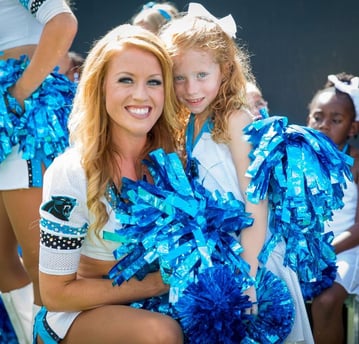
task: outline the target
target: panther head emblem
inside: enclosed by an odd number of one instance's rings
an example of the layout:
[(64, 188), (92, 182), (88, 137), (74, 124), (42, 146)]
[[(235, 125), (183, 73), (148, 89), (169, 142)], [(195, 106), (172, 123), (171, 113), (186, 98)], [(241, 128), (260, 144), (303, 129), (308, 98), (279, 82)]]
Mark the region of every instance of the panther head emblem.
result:
[(52, 199), (44, 204), (41, 208), (43, 210), (48, 212), (57, 218), (65, 221), (69, 221), (69, 216), (70, 218), (71, 213), (76, 205), (77, 204), (76, 199), (70, 197), (64, 196), (52, 196)]

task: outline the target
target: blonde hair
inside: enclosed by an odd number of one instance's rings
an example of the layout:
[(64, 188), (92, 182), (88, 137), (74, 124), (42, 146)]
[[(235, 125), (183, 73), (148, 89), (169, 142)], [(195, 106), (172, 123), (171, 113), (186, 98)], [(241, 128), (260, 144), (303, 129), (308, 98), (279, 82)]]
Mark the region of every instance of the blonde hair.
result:
[(172, 4), (168, 2), (166, 3), (161, 3), (149, 2), (143, 6), (142, 10), (132, 18), (132, 24), (141, 26), (153, 32), (153, 33), (157, 34), (161, 27), (166, 23), (174, 18), (178, 15), (178, 11), (176, 7)]
[(108, 220), (108, 216), (105, 206), (100, 199), (105, 193), (108, 183), (114, 181), (118, 167), (115, 163), (115, 152), (113, 147), (110, 126), (111, 122), (105, 106), (104, 83), (109, 63), (115, 54), (122, 50), (132, 46), (142, 49), (155, 55), (160, 63), (163, 75), (164, 93), (164, 106), (162, 114), (148, 135), (147, 144), (139, 159), (145, 158), (149, 152), (162, 146), (167, 152), (176, 150), (175, 131), (178, 127), (176, 115), (178, 107), (173, 87), (172, 66), (171, 59), (158, 37), (149, 31), (129, 24), (117, 26), (109, 32), (93, 46), (85, 61), (81, 78), (78, 87), (69, 124), (71, 142), (79, 146), (82, 154), (82, 163), (87, 179), (87, 205), (91, 213), (96, 217), (90, 229), (100, 230)]
[(225, 143), (229, 140), (227, 132), (228, 119), (232, 112), (241, 108), (246, 102), (246, 86), (247, 80), (255, 80), (250, 70), (248, 55), (244, 49), (240, 49), (236, 42), (224, 32), (220, 26), (209, 18), (185, 15), (182, 17), (171, 21), (162, 28), (159, 35), (166, 45), (168, 51), (172, 57), (177, 55), (184, 51), (189, 49), (202, 50), (208, 52), (212, 55), (215, 62), (219, 64), (223, 79), (216, 97), (211, 105), (211, 109), (214, 114), (213, 121), (214, 125), (212, 136), (215, 141)]

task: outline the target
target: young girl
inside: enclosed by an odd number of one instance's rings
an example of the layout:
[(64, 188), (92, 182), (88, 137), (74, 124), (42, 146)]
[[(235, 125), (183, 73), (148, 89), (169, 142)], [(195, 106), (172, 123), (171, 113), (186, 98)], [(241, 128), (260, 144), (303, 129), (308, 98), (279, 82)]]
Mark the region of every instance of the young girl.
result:
[(140, 281), (134, 278), (119, 286), (114, 287), (107, 274), (116, 261), (112, 251), (119, 245), (103, 237), (105, 232), (112, 234), (121, 225), (116, 221), (115, 208), (122, 200), (119, 195), (122, 185), (122, 178), (126, 177), (131, 180), (141, 180), (148, 172), (142, 161), (151, 150), (161, 147), (167, 151), (173, 151), (176, 147), (173, 133), (176, 126), (176, 100), (173, 88), (171, 60), (159, 38), (148, 30), (133, 25), (122, 25), (112, 30), (97, 42), (87, 57), (74, 102), (70, 130), (73, 146), (52, 164), (45, 174), (43, 201), (41, 206), (40, 279), (41, 294), (45, 305), (36, 318), (35, 333), (40, 343), (148, 343), (179, 344), (183, 342), (182, 331), (177, 322), (168, 316), (130, 307), (131, 302), (167, 293), (169, 287), (163, 283), (160, 272), (150, 273)]
[(359, 211), (358, 193), (359, 171), (359, 150), (348, 143), (348, 139), (356, 135), (358, 131), (359, 111), (359, 90), (358, 83), (359, 79), (344, 73), (336, 76), (332, 75), (328, 76), (329, 82), (324, 89), (319, 90), (315, 95), (309, 106), (309, 114), (307, 120), (308, 126), (318, 130), (326, 135), (344, 152), (354, 158), (354, 164), (352, 168), (353, 181), (347, 180), (347, 187), (344, 191), (344, 207), (334, 212), (333, 220), (325, 223), (325, 231), (333, 231), (335, 236), (333, 243), (337, 256), (337, 264), (338, 268), (335, 282), (331, 287), (325, 290), (312, 301), (313, 330), (316, 343), (343, 343), (344, 333), (342, 310), (344, 302), (349, 294), (359, 294), (359, 224), (358, 219)]
[[(191, 112), (186, 133), (186, 147), (188, 160), (198, 160), (198, 173), (197, 177), (209, 191), (218, 190), (223, 193), (231, 192), (246, 204), (246, 211), (250, 213), (254, 220), (254, 224), (241, 232), (240, 242), (244, 249), (243, 257), (250, 265), (250, 275), (255, 278), (259, 265), (258, 256), (269, 234), (267, 230), (268, 206), (265, 200), (256, 204), (249, 202), (246, 194), (249, 178), (245, 176), (250, 161), (248, 156), (252, 147), (244, 140), (243, 129), (252, 122), (252, 115), (246, 107), (246, 81), (252, 79), (246, 54), (238, 48), (234, 40), (236, 28), (233, 18), (229, 16), (219, 20), (207, 12), (201, 5), (191, 3), (187, 14), (183, 18), (175, 19), (165, 26), (160, 35), (172, 57), (174, 64), (174, 75), (176, 95), (183, 105)], [(297, 276), (292, 270), (283, 266), (284, 242), (282, 242), (274, 249), (265, 266), (286, 282), (295, 301), (296, 314), (292, 331), (287, 338), (288, 342), (313, 343), (311, 331)], [(256, 301), (256, 291), (252, 287), (248, 292), (251, 301)], [(250, 311), (256, 314), (257, 310), (254, 305)]]

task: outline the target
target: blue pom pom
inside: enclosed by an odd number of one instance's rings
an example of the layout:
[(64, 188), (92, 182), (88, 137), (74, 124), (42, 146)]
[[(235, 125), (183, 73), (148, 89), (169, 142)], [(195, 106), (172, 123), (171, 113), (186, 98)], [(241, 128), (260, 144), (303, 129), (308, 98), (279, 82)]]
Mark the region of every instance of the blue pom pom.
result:
[(232, 266), (233, 270), (249, 271), (248, 265), (240, 256), (242, 249), (234, 234), (238, 235), (242, 229), (251, 225), (253, 221), (245, 211), (244, 204), (229, 193), (223, 196), (218, 193), (212, 194), (195, 181), (188, 178), (177, 153), (166, 154), (161, 148), (149, 154), (152, 160), (146, 162), (153, 179), (154, 185), (144, 181), (132, 181), (128, 179), (123, 179), (121, 195), (116, 195), (116, 190), (110, 186), (107, 191), (107, 198), (114, 209), (119, 223), (127, 229), (119, 228), (116, 232), (116, 238), (121, 244), (114, 252), (115, 257), (118, 261), (114, 267), (110, 270), (109, 275), (114, 284), (120, 284), (124, 281), (135, 276), (146, 276), (150, 264), (158, 263), (164, 281), (171, 285), (170, 294), (170, 302), (174, 303), (188, 284), (195, 280), (197, 275), (207, 268), (216, 264), (227, 264)]
[(18, 342), (17, 338), (12, 326), (0, 295), (0, 343), (13, 344), (17, 344)]
[(273, 116), (262, 120), (257, 121), (245, 128), (246, 139), (253, 144), (253, 149), (250, 155), (251, 161), (248, 174), (251, 178), (247, 193), (250, 200), (255, 203), (267, 196), (270, 208), (269, 228), (273, 234), (262, 251), (259, 259), (264, 265), (274, 248), (283, 239), (286, 243), (286, 249), (284, 263), (297, 273), (304, 294), (308, 297), (331, 284), (334, 280), (335, 254), (324, 233), (324, 221), (331, 219), (333, 209), (340, 209), (343, 205), (343, 190), (346, 186), (346, 178), (352, 179), (350, 166), (353, 162), (352, 158), (341, 152), (327, 136), (313, 129), (296, 125), (289, 125), (286, 117)]
[(4, 160), (11, 151), (12, 148), (19, 143), (22, 154), (22, 158), (27, 160), (36, 159), (44, 162), (45, 166), (68, 147), (68, 131), (67, 126), (69, 115), (71, 111), (73, 99), (76, 91), (76, 85), (63, 75), (56, 72), (50, 73), (39, 87), (24, 101), (24, 111), (22, 111), (16, 101), (8, 92), (8, 88), (14, 85), (28, 65), (29, 61), (24, 55), (19, 59), (0, 60), (0, 162)]
[(245, 321), (248, 316), (244, 310), (251, 307), (251, 303), (241, 290), (241, 281), (244, 277), (241, 275), (236, 275), (228, 266), (216, 266), (207, 269), (198, 276), (198, 281), (194, 282), (187, 286), (182, 296), (174, 306), (176, 313), (185, 332), (189, 339), (189, 342), (194, 344), (213, 343), (234, 344), (246, 337), (246, 328)]
[(247, 329), (248, 336), (257, 343), (266, 344), (276, 344), (283, 343), (286, 338), (290, 333), (293, 326), (295, 313), (294, 304), (291, 295), (287, 286), (284, 282), (268, 270), (263, 268), (258, 271), (256, 278), (256, 287), (258, 306), (258, 315), (251, 316)]

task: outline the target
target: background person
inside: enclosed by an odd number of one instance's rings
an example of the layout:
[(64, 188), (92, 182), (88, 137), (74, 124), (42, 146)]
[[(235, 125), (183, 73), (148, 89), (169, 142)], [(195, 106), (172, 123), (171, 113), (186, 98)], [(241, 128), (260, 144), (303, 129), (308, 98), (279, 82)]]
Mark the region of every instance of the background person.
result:
[[(68, 52), (77, 31), (77, 20), (66, 2), (62, 0), (32, 1), (0, 0), (0, 73), (2, 77), (0, 84), (0, 134), (1, 138), (0, 151), (0, 288), (3, 301), (20, 343), (32, 343), (32, 304), (35, 302), (34, 313), (41, 304), (38, 282), (39, 233), (38, 224), (42, 190), (42, 173), (56, 155), (62, 152), (68, 141), (66, 124), (74, 92), (72, 83), (58, 74), (50, 74)], [(18, 253), (18, 244), (22, 250), (22, 262)], [(60, 98), (61, 106), (57, 105)]]
[(169, 21), (174, 18), (178, 15), (178, 11), (174, 4), (167, 2), (161, 3), (151, 2), (147, 2), (142, 8), (132, 19), (132, 24), (142, 26), (142, 27), (151, 31), (156, 34), (158, 33), (161, 27)]
[(309, 114), (307, 118), (308, 126), (318, 130), (329, 137), (340, 149), (354, 159), (354, 164), (352, 168), (353, 181), (346, 180), (347, 187), (344, 191), (344, 208), (334, 211), (332, 221), (325, 222), (325, 231), (334, 231), (333, 245), (337, 256), (337, 275), (333, 285), (312, 300), (311, 311), (313, 322), (313, 332), (316, 343), (336, 344), (344, 342), (343, 308), (344, 302), (348, 294), (359, 294), (359, 208), (358, 191), (359, 175), (359, 150), (348, 143), (349, 139), (354, 137), (358, 133), (359, 119), (359, 78), (346, 73), (341, 73), (337, 75), (330, 75), (324, 88), (317, 91), (309, 105)]

